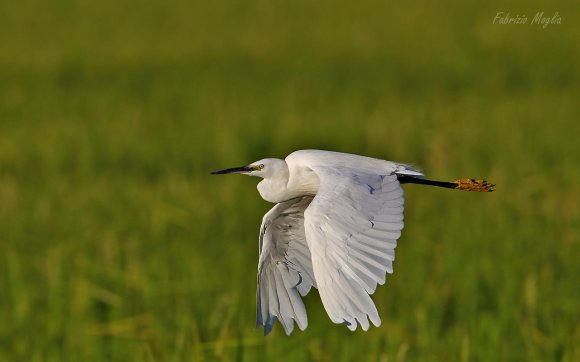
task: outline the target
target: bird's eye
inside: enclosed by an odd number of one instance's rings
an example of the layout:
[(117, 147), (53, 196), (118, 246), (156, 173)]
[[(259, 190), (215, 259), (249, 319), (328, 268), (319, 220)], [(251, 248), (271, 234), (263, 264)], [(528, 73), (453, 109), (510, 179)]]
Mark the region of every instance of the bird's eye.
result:
[(260, 168), (258, 169), (263, 169), (264, 168), (264, 164), (260, 164), (258, 167)]

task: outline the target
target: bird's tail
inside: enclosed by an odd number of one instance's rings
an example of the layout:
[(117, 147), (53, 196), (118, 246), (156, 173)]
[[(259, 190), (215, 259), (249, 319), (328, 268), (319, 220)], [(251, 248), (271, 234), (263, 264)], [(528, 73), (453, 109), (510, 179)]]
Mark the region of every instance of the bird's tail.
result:
[(410, 183), (421, 184), (467, 191), (486, 192), (492, 192), (495, 185), (485, 180), (470, 179), (466, 178), (457, 180), (453, 182), (447, 182), (431, 180), (405, 175), (397, 174), (397, 178), (401, 184), (406, 183)]

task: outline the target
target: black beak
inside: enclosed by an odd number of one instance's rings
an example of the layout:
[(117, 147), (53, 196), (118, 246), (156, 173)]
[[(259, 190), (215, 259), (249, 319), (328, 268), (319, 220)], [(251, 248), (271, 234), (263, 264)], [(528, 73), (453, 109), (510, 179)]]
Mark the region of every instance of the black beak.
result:
[(210, 173), (214, 175), (221, 174), (240, 173), (245, 173), (253, 171), (253, 169), (251, 167), (247, 166), (242, 166), (240, 167), (236, 167), (212, 172)]

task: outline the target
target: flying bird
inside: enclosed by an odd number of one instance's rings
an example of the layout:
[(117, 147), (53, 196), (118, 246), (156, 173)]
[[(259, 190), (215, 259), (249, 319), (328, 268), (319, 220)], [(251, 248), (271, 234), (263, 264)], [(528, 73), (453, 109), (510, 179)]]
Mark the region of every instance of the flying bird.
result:
[(317, 288), (326, 312), (334, 323), (345, 324), (352, 332), (359, 326), (367, 331), (371, 323), (380, 327), (381, 320), (371, 297), (377, 286), (385, 283), (386, 273), (392, 273), (397, 241), (403, 228), (403, 182), (469, 191), (490, 192), (495, 185), (484, 180), (462, 179), (452, 182), (427, 180), (420, 171), (406, 164), (350, 154), (318, 150), (301, 150), (292, 153), (284, 159), (266, 158), (244, 166), (211, 172), (215, 174), (238, 173), (262, 178), (257, 187), (262, 198), (276, 205), (263, 217), (259, 235), (259, 258), (257, 278), (257, 327), (264, 327), (264, 335), (269, 334), (278, 319), (289, 336), (295, 324), (303, 331), (307, 326), (307, 314), (302, 298), (313, 288)]

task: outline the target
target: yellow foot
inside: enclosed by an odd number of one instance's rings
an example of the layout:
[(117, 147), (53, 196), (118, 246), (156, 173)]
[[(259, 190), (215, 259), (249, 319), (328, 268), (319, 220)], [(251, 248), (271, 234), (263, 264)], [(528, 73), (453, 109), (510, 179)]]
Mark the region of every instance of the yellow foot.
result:
[(468, 179), (461, 179), (455, 181), (456, 187), (454, 188), (467, 191), (488, 192), (492, 192), (495, 185), (488, 182), (484, 180)]

